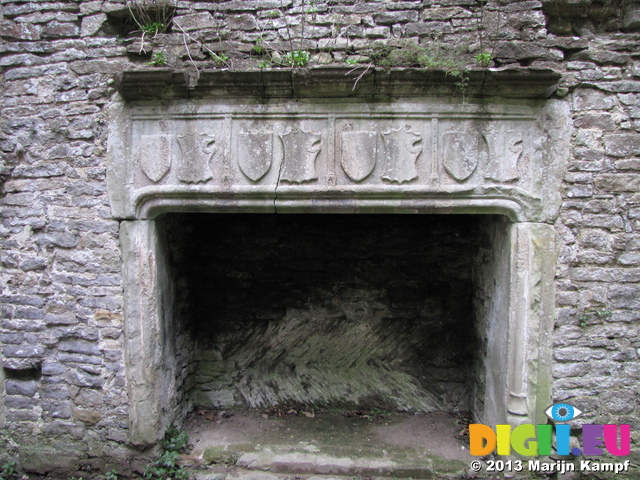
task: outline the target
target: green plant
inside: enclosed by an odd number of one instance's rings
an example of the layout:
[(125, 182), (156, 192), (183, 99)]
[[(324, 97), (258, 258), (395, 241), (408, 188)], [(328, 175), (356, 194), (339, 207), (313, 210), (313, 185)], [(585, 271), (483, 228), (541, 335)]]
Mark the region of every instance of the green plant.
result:
[(167, 60), (166, 55), (164, 51), (161, 50), (154, 53), (149, 63), (149, 65), (156, 66), (163, 66), (167, 65)]
[(583, 312), (578, 318), (579, 324), (582, 328), (586, 327), (589, 320), (596, 318), (602, 320), (606, 320), (610, 318), (614, 313), (605, 308), (587, 307)]
[(167, 451), (172, 451), (180, 453), (185, 453), (188, 449), (188, 444), (189, 440), (186, 432), (179, 429), (172, 425), (166, 430), (163, 442), (163, 449)]
[(16, 466), (16, 462), (12, 460), (8, 460), (0, 469), (0, 480), (9, 480), (13, 478), (16, 474), (15, 468)]
[(270, 68), (271, 66), (271, 62), (267, 60), (263, 60), (258, 64), (258, 68), (262, 69), (266, 68)]
[(144, 35), (156, 35), (168, 31), (170, 28), (175, 11), (175, 0), (126, 0), (126, 6), (133, 21)]
[(189, 473), (180, 465), (178, 465), (180, 454), (188, 450), (188, 437), (186, 432), (179, 430), (174, 426), (170, 426), (166, 430), (162, 445), (163, 451), (160, 457), (145, 467), (143, 475), (148, 480), (189, 480)]
[(267, 50), (265, 46), (264, 41), (262, 37), (261, 37), (256, 40), (256, 41), (252, 49), (253, 52), (258, 55), (263, 55), (267, 53)]
[(302, 67), (306, 66), (310, 58), (309, 52), (302, 50), (294, 50), (296, 51), (286, 52), (282, 60), (282, 63), (288, 66), (295, 67)]
[(608, 319), (614, 314), (609, 310), (605, 309), (601, 309), (599, 310), (595, 310), (595, 312), (594, 312), (596, 316), (602, 319)]
[(111, 470), (105, 474), (105, 480), (119, 480), (119, 475), (116, 470)]
[(479, 64), (484, 67), (488, 67), (491, 63), (493, 59), (491, 53), (487, 52), (483, 52), (478, 54), (477, 53), (476, 59), (478, 63)]
[(311, 0), (309, 7), (305, 10), (305, 14), (310, 14), (314, 15), (315, 14), (319, 11), (317, 5), (316, 7), (313, 0)]
[(152, 23), (145, 24), (141, 26), (141, 30), (146, 34), (155, 36), (159, 33), (165, 32), (168, 28), (166, 24), (159, 22), (150, 22)]
[(218, 53), (211, 51), (210, 56), (216, 65), (216, 66), (221, 67), (228, 67), (229, 65), (229, 56), (222, 52)]
[(358, 60), (354, 58), (346, 58), (345, 61), (346, 64), (351, 65), (356, 65), (358, 64)]
[(179, 453), (175, 451), (164, 451), (157, 460), (146, 466), (143, 474), (145, 479), (152, 480), (189, 480), (189, 473), (181, 466), (177, 464), (179, 457)]

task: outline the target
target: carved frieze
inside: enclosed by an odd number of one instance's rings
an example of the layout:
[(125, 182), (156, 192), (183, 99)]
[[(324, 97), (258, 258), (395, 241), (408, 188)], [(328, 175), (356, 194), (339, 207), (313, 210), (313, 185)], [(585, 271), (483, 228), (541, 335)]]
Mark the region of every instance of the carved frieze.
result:
[[(281, 118), (271, 120), (242, 120), (230, 138), (221, 141), (232, 148), (222, 148), (212, 126), (207, 128), (207, 122), (199, 121), (201, 133), (175, 131), (173, 135), (149, 134), (141, 135), (135, 143), (135, 159), (147, 179), (155, 183), (167, 178), (170, 170), (175, 169), (174, 179), (183, 183), (217, 183), (214, 177), (215, 163), (228, 165), (230, 155), (236, 164), (236, 171), (252, 184), (270, 184), (280, 181), (292, 184), (317, 183), (322, 170), (326, 186), (379, 183), (388, 184), (424, 183), (429, 185), (478, 183), (516, 184), (529, 180), (522, 175), (540, 147), (528, 130), (529, 125), (520, 121), (509, 125), (488, 121), (412, 119), (411, 123), (383, 118), (378, 122), (351, 119), (341, 126), (326, 131), (326, 122), (317, 122), (310, 127)], [(224, 174), (228, 186), (243, 180), (231, 173)], [(336, 165), (341, 168), (343, 181), (335, 172)]]
[[(139, 106), (126, 111), (121, 132), (112, 134), (109, 140), (118, 144), (109, 151), (122, 152), (110, 172), (111, 183), (123, 185), (114, 195), (131, 212), (148, 201), (164, 202), (163, 198), (180, 198), (180, 188), (199, 198), (222, 193), (229, 198), (239, 198), (247, 192), (267, 205), (274, 205), (269, 199), (277, 194), (279, 202), (286, 197), (323, 199), (350, 195), (354, 198), (382, 198), (390, 192), (424, 194), (436, 199), (441, 192), (447, 198), (473, 198), (491, 190), (494, 199), (509, 198), (515, 209), (540, 209), (541, 196), (557, 197), (557, 177), (551, 183), (543, 174), (562, 170), (555, 167), (557, 155), (550, 159), (548, 150), (559, 151), (565, 137), (560, 123), (541, 116), (535, 105), (442, 104), (432, 99), (423, 103), (398, 101), (386, 104), (328, 103), (304, 104), (286, 101), (260, 104), (209, 104), (205, 101), (165, 108)], [(552, 121), (555, 126), (552, 136), (545, 124)]]

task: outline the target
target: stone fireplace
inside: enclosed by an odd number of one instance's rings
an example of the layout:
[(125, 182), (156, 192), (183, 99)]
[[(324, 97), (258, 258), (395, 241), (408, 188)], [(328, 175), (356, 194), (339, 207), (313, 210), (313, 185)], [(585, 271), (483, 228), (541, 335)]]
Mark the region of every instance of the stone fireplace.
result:
[(113, 215), (121, 221), (121, 244), (125, 285), (125, 320), (130, 442), (137, 445), (155, 444), (167, 426), (198, 406), (220, 408), (307, 405), (389, 409), (397, 411), (469, 411), (481, 423), (540, 423), (550, 400), (550, 337), (554, 316), (555, 233), (553, 224), (559, 205), (559, 188), (568, 146), (567, 111), (556, 101), (524, 98), (465, 99), (428, 95), (395, 79), (397, 96), (380, 95), (374, 91), (394, 83), (379, 83), (373, 92), (322, 96), (322, 89), (312, 94), (254, 95), (230, 82), (211, 84), (209, 94), (187, 99), (126, 101), (111, 108), (108, 182)]

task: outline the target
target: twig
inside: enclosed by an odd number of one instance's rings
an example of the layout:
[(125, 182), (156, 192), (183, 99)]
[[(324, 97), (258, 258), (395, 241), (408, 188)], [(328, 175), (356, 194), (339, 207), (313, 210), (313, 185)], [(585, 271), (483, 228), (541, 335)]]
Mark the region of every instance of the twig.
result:
[[(355, 90), (356, 87), (358, 83), (369, 70), (373, 67), (373, 63), (369, 63), (365, 70), (357, 77), (353, 86), (352, 91)], [(345, 75), (346, 76), (353, 72), (359, 68), (362, 68), (359, 66), (357, 66), (352, 69), (348, 71)]]
[(188, 44), (187, 43), (187, 36), (190, 40), (192, 39), (177, 22), (173, 25), (177, 27), (178, 27), (182, 33), (183, 37), (183, 41), (185, 48), (187, 54), (189, 59), (193, 65), (196, 71), (196, 84), (199, 79), (200, 74), (199, 69), (197, 65), (193, 59), (190, 53)]
[(146, 31), (142, 30), (142, 35), (140, 41), (140, 48), (138, 53), (141, 55), (142, 54), (146, 54), (146, 50), (144, 48), (144, 42), (145, 32)]

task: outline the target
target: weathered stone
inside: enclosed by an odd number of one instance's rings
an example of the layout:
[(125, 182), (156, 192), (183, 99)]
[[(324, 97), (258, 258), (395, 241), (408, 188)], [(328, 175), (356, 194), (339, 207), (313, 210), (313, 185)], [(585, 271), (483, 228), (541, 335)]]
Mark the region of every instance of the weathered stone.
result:
[(405, 28), (406, 34), (410, 36), (420, 36), (440, 34), (446, 33), (450, 33), (453, 31), (453, 27), (447, 22), (442, 22), (434, 21), (430, 22), (408, 23)]
[(39, 40), (41, 37), (41, 27), (35, 25), (24, 23), (17, 23), (7, 20), (0, 21), (0, 36), (20, 40)]
[(80, 387), (102, 387), (106, 381), (100, 376), (78, 371), (76, 370), (72, 370), (68, 372), (66, 377), (70, 384)]
[(99, 13), (89, 16), (83, 17), (82, 20), (80, 32), (80, 36), (84, 37), (91, 36), (95, 34), (100, 30), (107, 20), (107, 16), (106, 13)]
[(598, 90), (588, 89), (582, 89), (574, 94), (574, 105), (577, 110), (610, 110), (615, 104), (615, 99), (603, 92)]
[(598, 349), (592, 349), (584, 347), (567, 347), (563, 348), (557, 348), (554, 352), (554, 358), (560, 361), (571, 361), (575, 362), (577, 361), (582, 362), (597, 359), (601, 359), (605, 357), (605, 351)]
[(78, 36), (80, 32), (78, 26), (72, 23), (55, 21), (51, 21), (42, 30), (41, 34), (43, 38), (61, 38)]
[(62, 340), (58, 345), (59, 350), (68, 352), (84, 354), (89, 355), (100, 355), (100, 350), (99, 346), (93, 343), (87, 341), (79, 340)]
[(555, 365), (553, 371), (554, 377), (558, 378), (575, 377), (579, 377), (583, 376), (589, 372), (590, 368), (588, 364), (582, 362), (580, 363), (573, 363), (561, 364)]
[(23, 345), (15, 346), (11, 345), (7, 345), (3, 347), (3, 353), (6, 358), (37, 358), (41, 358), (44, 352), (44, 347), (37, 345)]
[(595, 184), (597, 188), (604, 192), (637, 192), (640, 188), (640, 174), (602, 174), (595, 177)]
[(625, 8), (624, 15), (622, 19), (622, 27), (624, 30), (633, 31), (640, 29), (640, 8), (636, 6), (629, 6)]
[(423, 10), (421, 15), (421, 19), (426, 21), (433, 20), (449, 20), (453, 18), (469, 18), (473, 15), (470, 11), (460, 7), (431, 7)]
[(87, 410), (75, 408), (73, 410), (73, 417), (85, 423), (90, 425), (94, 425), (98, 423), (102, 418), (102, 414), (95, 410)]
[(640, 134), (626, 133), (616, 133), (614, 134), (609, 134), (604, 136), (605, 150), (607, 154), (617, 157), (627, 157), (636, 155), (640, 155)]
[(545, 58), (548, 54), (547, 50), (540, 46), (534, 43), (512, 42), (502, 43), (497, 45), (493, 53), (494, 58), (503, 59), (528, 60), (541, 58)]
[(28, 466), (29, 471), (44, 474), (52, 471), (69, 472), (76, 471), (79, 453), (86, 451), (86, 445), (83, 449), (79, 442), (76, 444), (67, 444), (63, 441), (48, 442), (43, 445), (38, 443), (29, 443), (21, 445), (19, 449), (20, 453), (20, 458), (23, 464)]
[(413, 22), (417, 22), (419, 17), (418, 12), (414, 11), (392, 11), (378, 14), (374, 14), (373, 17), (376, 22), (381, 25), (389, 25), (399, 23)]
[(196, 31), (209, 28), (214, 28), (216, 24), (214, 19), (210, 12), (202, 12), (200, 13), (178, 16), (174, 18), (174, 24), (180, 32), (182, 30), (187, 31)]
[(104, 402), (104, 397), (103, 393), (95, 390), (86, 388), (82, 388), (73, 398), (75, 404), (79, 406), (89, 407), (93, 407), (95, 408), (101, 406)]
[[(183, 377), (196, 367), (188, 359), (196, 346), (173, 331), (168, 308), (151, 296), (135, 308), (131, 301), (131, 269), (157, 273), (164, 283), (164, 256), (143, 241), (162, 242), (126, 226), (119, 232), (119, 221), (173, 210), (246, 208), (252, 211), (317, 211), (377, 211), (372, 198), (385, 199), (385, 211), (396, 211), (403, 201), (411, 212), (431, 211), (437, 196), (439, 210), (509, 215), (520, 249), (538, 249), (548, 241), (531, 235), (523, 223), (554, 225), (558, 251), (543, 255), (551, 275), (530, 278), (533, 285), (555, 286), (557, 293), (546, 294), (558, 310), (539, 307), (557, 324), (552, 336), (560, 359), (527, 359), (527, 367), (539, 365), (538, 411), (557, 399), (580, 399), (591, 423), (607, 423), (613, 415), (637, 423), (637, 341), (640, 228), (639, 142), (634, 131), (640, 131), (640, 63), (637, 58), (638, 7), (580, 0), (528, 0), (479, 5), (477, 0), (317, 2), (312, 7), (289, 0), (178, 2), (172, 32), (147, 39), (154, 52), (165, 51), (171, 68), (139, 82), (125, 109), (154, 89), (161, 94), (156, 106), (123, 120), (111, 77), (130, 70), (155, 70), (139, 52), (139, 41), (116, 40), (114, 27), (129, 15), (124, 2), (27, 2), (7, 0), (2, 5), (0, 64), (3, 70), (0, 178), (2, 187), (0, 234), (0, 325), (6, 382), (36, 381), (36, 395), (0, 395), (0, 423), (21, 446), (21, 463), (35, 470), (67, 469), (59, 477), (77, 476), (78, 464), (93, 468), (107, 455), (134, 456), (123, 444), (150, 444), (162, 437), (162, 412), (180, 412), (179, 395), (211, 382), (210, 375)], [(410, 89), (396, 90), (395, 73), (369, 67), (371, 40), (416, 36), (424, 43), (443, 35), (436, 41), (443, 49), (471, 45), (457, 60), (479, 70), (475, 56), (484, 49), (493, 54), (495, 68), (471, 72), (464, 92), (441, 92), (443, 82), (466, 84), (464, 78), (416, 78)], [(136, 144), (141, 135), (165, 135), (171, 149), (169, 169), (158, 179), (149, 167), (124, 180), (109, 171), (109, 193), (105, 188), (106, 159), (124, 145)], [(353, 73), (349, 65), (329, 78), (316, 68), (266, 69), (244, 77), (241, 71), (267, 59), (252, 52), (259, 37), (273, 56), (299, 47), (311, 53), (310, 65), (362, 62)], [(287, 153), (297, 152), (318, 180), (310, 180), (281, 157), (288, 127), (321, 136), (318, 157), (287, 143)], [(181, 127), (195, 124), (194, 134), (216, 135), (211, 144), (191, 148), (199, 173), (212, 171), (207, 181), (178, 167)], [(239, 166), (237, 137), (223, 135), (240, 130), (253, 134), (271, 162), (263, 178), (257, 165)], [(210, 73), (215, 67), (178, 26), (194, 37), (229, 54), (236, 70), (226, 83)], [(312, 254), (282, 269), (316, 276), (338, 273), (341, 262), (314, 259)], [(504, 111), (499, 98), (524, 95), (541, 65), (559, 73), (532, 101), (508, 100)], [(407, 155), (394, 155), (390, 131), (416, 132), (420, 141)], [(479, 89), (520, 63), (527, 74), (502, 83), (496, 94)], [(414, 286), (400, 280), (387, 288), (394, 300), (406, 302)], [(610, 316), (591, 316), (583, 330), (578, 320), (586, 307), (611, 309)], [(264, 326), (282, 317), (281, 309), (265, 308), (255, 314)], [(178, 343), (156, 351), (151, 348), (160, 330)], [(557, 104), (565, 110), (542, 109), (530, 117), (518, 107)], [(139, 286), (171, 299), (172, 284)], [(176, 185), (190, 192), (173, 204), (158, 192), (177, 192)], [(146, 116), (165, 126), (150, 132), (136, 123)], [(435, 318), (444, 308), (440, 302), (414, 315)], [(521, 327), (531, 335), (551, 339), (549, 330), (536, 330), (535, 322)], [(493, 358), (486, 362), (499, 377), (506, 363)], [(88, 413), (84, 420), (73, 419), (72, 402)], [(251, 97), (252, 109), (224, 110)], [(531, 266), (541, 257), (522, 255), (516, 263)], [(125, 381), (124, 344), (133, 374)], [(503, 296), (512, 299), (531, 298), (517, 289)], [(508, 321), (520, 321), (519, 313), (534, 310), (517, 307)], [(304, 42), (288, 45), (288, 35), (304, 35)], [(132, 195), (124, 202), (114, 201), (118, 189)], [(513, 161), (509, 168), (490, 163), (496, 158)], [(125, 273), (121, 275), (120, 240), (124, 246)], [(220, 93), (213, 104), (203, 97), (217, 89)], [(477, 258), (491, 258), (494, 241)], [(321, 318), (338, 319), (341, 313), (331, 309)], [(506, 306), (491, 303), (499, 319)], [(206, 357), (224, 363), (221, 350)], [(406, 80), (417, 73), (405, 70), (396, 74)], [(480, 289), (473, 298), (498, 296)], [(177, 277), (176, 296), (187, 294)], [(510, 286), (511, 281), (496, 274), (495, 282)], [(197, 181), (186, 186), (174, 173)], [(154, 319), (139, 328), (134, 318)], [(503, 345), (516, 345), (517, 338), (503, 338)], [(438, 99), (425, 107), (420, 96)], [(180, 84), (182, 99), (170, 98)], [(77, 439), (78, 445), (65, 444), (63, 437)], [(511, 137), (514, 131), (526, 133), (521, 140)], [(521, 406), (510, 397), (509, 411)], [(400, 158), (412, 160), (399, 170)], [(166, 373), (167, 364), (179, 374)]]
[(236, 30), (254, 30), (258, 27), (254, 16), (249, 14), (244, 14), (242, 15), (231, 15), (226, 18), (227, 27)]
[(615, 130), (616, 122), (612, 115), (608, 113), (587, 113), (576, 117), (574, 123), (575, 126), (579, 128), (587, 128), (591, 129), (596, 128), (604, 130)]
[(7, 395), (22, 395), (30, 397), (34, 396), (38, 390), (38, 383), (34, 380), (26, 380), (22, 381), (18, 380), (7, 380), (5, 384), (5, 391)]

